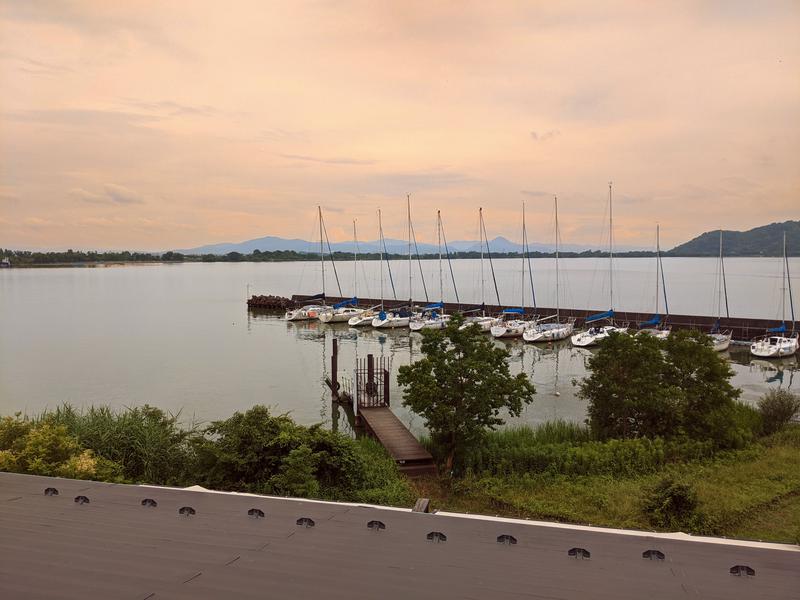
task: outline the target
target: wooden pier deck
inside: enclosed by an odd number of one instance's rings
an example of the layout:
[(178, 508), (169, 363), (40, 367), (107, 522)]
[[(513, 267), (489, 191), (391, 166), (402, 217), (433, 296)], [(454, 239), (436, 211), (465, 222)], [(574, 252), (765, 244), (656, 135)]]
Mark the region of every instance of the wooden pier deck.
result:
[(401, 471), (408, 475), (418, 475), (435, 474), (436, 470), (433, 458), (430, 454), (409, 431), (388, 406), (359, 408), (358, 413), (362, 424), (368, 432), (380, 442), (395, 461)]

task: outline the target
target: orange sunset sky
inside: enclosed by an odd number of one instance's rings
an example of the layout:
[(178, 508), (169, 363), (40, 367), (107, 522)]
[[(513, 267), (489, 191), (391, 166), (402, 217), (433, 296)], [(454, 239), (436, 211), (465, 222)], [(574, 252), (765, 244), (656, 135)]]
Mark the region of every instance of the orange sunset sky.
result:
[(383, 207), (387, 237), (404, 237), (404, 194), (411, 193), (419, 239), (435, 240), (435, 209), (442, 209), (449, 239), (477, 239), (477, 207), (484, 206), (489, 234), (518, 239), (521, 201), (526, 199), (531, 240), (552, 242), (552, 194), (558, 193), (564, 243), (599, 244), (608, 182), (614, 180), (617, 243), (652, 248), (656, 221), (662, 225), (662, 245), (668, 247), (716, 227), (743, 229), (800, 215), (800, 1), (441, 2), (90, 1), (0, 0), (0, 246), (15, 248), (90, 248), (168, 249), (271, 235), (311, 238), (317, 203), (326, 211), (329, 232), (336, 241), (350, 238), (353, 218), (358, 218), (362, 239), (376, 238), (375, 208)]

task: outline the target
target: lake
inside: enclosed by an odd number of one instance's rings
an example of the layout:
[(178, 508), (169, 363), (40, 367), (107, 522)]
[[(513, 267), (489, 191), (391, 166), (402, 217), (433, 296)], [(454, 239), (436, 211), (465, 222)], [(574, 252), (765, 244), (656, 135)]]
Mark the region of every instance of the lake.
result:
[[(34, 413), (67, 401), (79, 406), (104, 403), (118, 408), (148, 403), (182, 415), (183, 421), (220, 419), (258, 403), (270, 405), (306, 424), (321, 422), (331, 426), (334, 416), (323, 380), (329, 367), (332, 338), (340, 341), (340, 371), (351, 372), (356, 358), (370, 353), (388, 358), (393, 371), (419, 357), (421, 337), (408, 331), (353, 330), (344, 325), (284, 322), (281, 318), (248, 312), (245, 302), (248, 292), (283, 295), (321, 292), (319, 262), (286, 263), (205, 263), (87, 268), (12, 269), (0, 271), (0, 414)], [(510, 349), (512, 371), (528, 373), (538, 389), (537, 397), (518, 420), (533, 423), (555, 418), (583, 420), (586, 405), (576, 397), (572, 381), (586, 375), (585, 363), (591, 351), (573, 348), (567, 343), (549, 347), (497, 341)], [(738, 258), (725, 260), (731, 316), (773, 318), (780, 317), (782, 283), (780, 258)], [(677, 314), (717, 314), (716, 259), (664, 258), (664, 266), (670, 312)], [(562, 259), (562, 307), (608, 309), (607, 259)], [(797, 391), (797, 357), (776, 361), (753, 361), (744, 346), (726, 354), (736, 373), (733, 383), (743, 389), (743, 399), (754, 402), (767, 388), (781, 386)], [(654, 259), (616, 259), (614, 289), (615, 309), (651, 312), (655, 306), (655, 276)], [(519, 305), (522, 288), (519, 259), (494, 260), (501, 303)], [(458, 260), (452, 262), (461, 302), (480, 302), (480, 260)], [(533, 263), (537, 302), (545, 307), (555, 305), (554, 260), (536, 258)], [(358, 264), (358, 293), (364, 296), (379, 296), (379, 265), (375, 261)], [(392, 385), (392, 408), (414, 431), (421, 431), (420, 419), (401, 407), (402, 390)], [(408, 298), (408, 266), (403, 260), (391, 263), (398, 298)], [(430, 300), (439, 300), (438, 262), (422, 261)], [(354, 292), (354, 264), (336, 263), (343, 296)], [(424, 298), (417, 264), (413, 265), (412, 291), (416, 299)], [(486, 262), (486, 302), (495, 303), (494, 289)], [(339, 294), (328, 262), (326, 284), (328, 294)], [(456, 300), (445, 269), (444, 300)], [(792, 273), (800, 273), (800, 259), (790, 259)], [(526, 282), (526, 305), (532, 301)], [(384, 287), (391, 298), (388, 276)]]

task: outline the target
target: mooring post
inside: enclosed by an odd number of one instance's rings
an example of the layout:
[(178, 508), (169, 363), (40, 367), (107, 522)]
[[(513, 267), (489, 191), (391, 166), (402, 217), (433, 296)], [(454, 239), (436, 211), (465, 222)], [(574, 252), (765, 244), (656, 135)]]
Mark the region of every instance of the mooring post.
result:
[(386, 406), (390, 406), (390, 372), (384, 368), (383, 371), (383, 388), (384, 402)]
[(334, 397), (338, 397), (339, 384), (338, 381), (338, 341), (335, 337), (332, 341), (331, 370), (332, 392), (333, 390)]

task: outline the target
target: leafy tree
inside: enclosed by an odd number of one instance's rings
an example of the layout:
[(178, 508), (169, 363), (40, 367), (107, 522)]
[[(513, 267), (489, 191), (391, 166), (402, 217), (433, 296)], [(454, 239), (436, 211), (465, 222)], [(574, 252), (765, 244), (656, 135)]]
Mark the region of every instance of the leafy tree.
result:
[(442, 330), (423, 330), (422, 350), (426, 357), (399, 370), (398, 383), (405, 387), (403, 404), (425, 419), (438, 458), (449, 472), (458, 467), (466, 451), (481, 440), (487, 429), (493, 429), (504, 422), (500, 412), (504, 410), (513, 416), (519, 416), (524, 404), (532, 402), (535, 389), (525, 374), (511, 375), (507, 361), (510, 355), (506, 348), (498, 348), (475, 326), (460, 330), (463, 319), (457, 316)]
[(599, 350), (589, 361), (591, 375), (580, 382), (579, 395), (589, 401), (588, 420), (592, 433), (599, 439), (641, 437), (669, 437), (685, 435), (691, 438), (712, 440), (717, 447), (734, 447), (742, 445), (753, 433), (744, 424), (748, 421), (739, 415), (736, 400), (741, 392), (728, 382), (733, 373), (729, 365), (711, 348), (706, 335), (696, 331), (681, 331), (671, 334), (667, 340), (659, 340), (647, 334), (636, 335), (614, 334), (604, 341)]
[(779, 389), (772, 389), (761, 397), (758, 402), (758, 409), (762, 416), (763, 432), (768, 435), (774, 433), (782, 428), (792, 420), (796, 415), (800, 414), (800, 396), (787, 390)]

